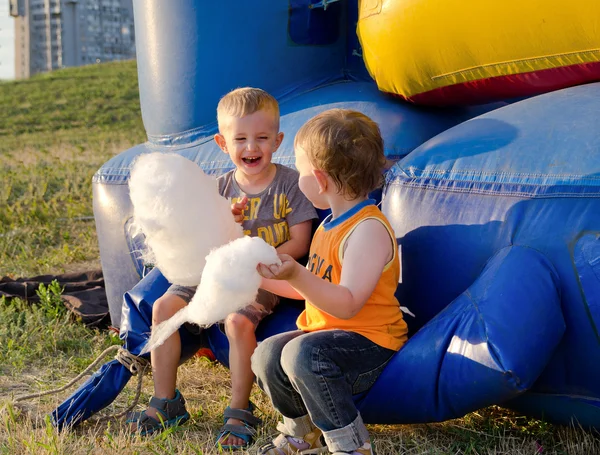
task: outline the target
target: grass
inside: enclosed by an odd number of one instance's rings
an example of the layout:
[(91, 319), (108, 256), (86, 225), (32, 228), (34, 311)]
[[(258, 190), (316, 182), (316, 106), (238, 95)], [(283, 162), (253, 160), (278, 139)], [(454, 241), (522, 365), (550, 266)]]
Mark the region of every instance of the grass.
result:
[[(91, 176), (102, 164), (116, 154), (145, 139), (140, 117), (135, 61), (61, 70), (20, 82), (0, 83), (0, 96), (3, 112), (0, 129), (0, 275), (27, 276), (99, 265), (91, 202)], [(213, 446), (215, 433), (222, 423), (222, 412), (229, 399), (229, 377), (227, 369), (197, 357), (180, 368), (178, 385), (187, 399), (192, 418), (187, 425), (153, 437), (144, 438), (128, 436), (123, 420), (89, 421), (71, 431), (56, 431), (46, 416), (74, 390), (15, 404), (15, 396), (62, 386), (84, 369), (107, 347), (118, 343), (118, 339), (105, 332), (89, 329), (74, 319), (59, 302), (57, 285), (51, 285), (40, 290), (41, 302), (35, 305), (19, 300), (0, 299), (0, 454), (192, 454), (217, 453)], [(600, 438), (596, 432), (556, 426), (493, 406), (452, 421), (423, 425), (376, 425), (369, 426), (378, 454), (600, 454)], [(254, 446), (247, 453), (251, 453), (273, 435), (277, 416), (263, 394), (255, 387), (252, 397), (265, 421)], [(106, 411), (116, 413), (126, 408), (134, 397), (134, 380)], [(152, 393), (151, 380), (146, 376), (141, 401), (146, 404)]]
[[(21, 405), (12, 404), (11, 397), (33, 391), (49, 389), (65, 383), (79, 372), (106, 347), (116, 343), (115, 339), (101, 332), (89, 330), (74, 320), (55, 300), (56, 292), (49, 289), (39, 305), (31, 306), (20, 300), (0, 301), (0, 386), (3, 408), (0, 412), (0, 454), (101, 454), (106, 453), (145, 454), (174, 453), (182, 454), (217, 453), (212, 446), (215, 431), (221, 424), (221, 416), (228, 399), (228, 372), (221, 366), (197, 357), (180, 368), (179, 384), (187, 399), (192, 418), (190, 423), (157, 436), (145, 438), (128, 436), (123, 421), (115, 420), (99, 423), (89, 421), (73, 431), (57, 432), (45, 416), (67, 396), (67, 391), (56, 397), (43, 397)], [(378, 454), (537, 454), (543, 448), (543, 454), (600, 454), (600, 441), (596, 434), (572, 428), (561, 428), (493, 406), (459, 419), (438, 424), (418, 425), (375, 425), (370, 427)], [(262, 393), (255, 388), (252, 398), (260, 410), (265, 421), (254, 448), (269, 440), (278, 418)], [(132, 382), (107, 411), (114, 414), (130, 404), (134, 392)], [(146, 377), (142, 400), (146, 402), (152, 393), (150, 379)]]
[(127, 139), (137, 142), (143, 142), (145, 138), (140, 113), (136, 61), (126, 61), (72, 68), (38, 75), (26, 80), (0, 83), (0, 101), (3, 111), (0, 127), (0, 154), (15, 152), (19, 154), (23, 149), (29, 147), (44, 149), (59, 144), (68, 144), (85, 147), (91, 144), (117, 142)]
[(98, 168), (114, 155), (146, 139), (141, 119), (135, 60), (67, 69), (36, 76), (28, 80), (0, 83), (0, 97), (3, 113), (0, 123), (0, 166), (2, 173), (0, 184), (0, 275), (20, 276), (64, 271), (65, 265), (97, 260), (98, 253), (93, 221), (91, 198), (91, 178)]
[[(55, 315), (51, 304), (27, 308), (25, 302), (13, 301), (12, 303), (0, 302), (1, 354), (0, 386), (3, 408), (0, 412), (0, 454), (25, 454), (159, 454), (166, 453), (193, 454), (218, 453), (213, 447), (215, 431), (221, 424), (221, 416), (228, 399), (229, 378), (227, 370), (202, 358), (194, 358), (179, 369), (179, 385), (186, 397), (192, 418), (188, 425), (148, 438), (128, 436), (123, 420), (111, 420), (101, 423), (89, 421), (73, 431), (57, 432), (45, 416), (67, 396), (67, 391), (56, 397), (43, 397), (18, 406), (11, 403), (11, 396), (39, 390), (44, 390), (64, 384), (105, 348), (116, 342), (110, 337), (69, 320), (69, 314)], [(498, 407), (494, 406), (470, 414), (464, 418), (437, 424), (419, 425), (375, 425), (370, 428), (378, 454), (538, 454), (542, 448), (544, 454), (600, 454), (600, 441), (596, 434), (572, 428), (560, 428), (534, 419), (523, 417)], [(265, 423), (252, 450), (241, 453), (249, 453), (270, 439), (278, 418), (263, 394), (255, 388), (251, 399), (257, 404)], [(132, 382), (106, 412), (117, 413), (130, 403), (134, 392)], [(151, 381), (146, 377), (142, 400), (146, 403), (151, 394)], [(5, 346), (5, 339), (14, 340), (11, 347)]]

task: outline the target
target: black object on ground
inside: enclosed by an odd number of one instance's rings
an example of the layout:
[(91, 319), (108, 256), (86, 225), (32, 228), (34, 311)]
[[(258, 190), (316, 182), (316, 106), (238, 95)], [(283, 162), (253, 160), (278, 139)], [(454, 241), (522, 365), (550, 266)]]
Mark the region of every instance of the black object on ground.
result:
[(49, 285), (55, 279), (64, 289), (61, 297), (66, 307), (81, 319), (83, 323), (90, 327), (107, 328), (110, 324), (110, 317), (103, 276), (101, 269), (83, 272), (67, 273), (59, 275), (42, 275), (29, 278), (12, 279), (6, 276), (0, 278), (0, 295), (9, 298), (20, 298), (28, 302), (35, 303), (40, 301), (36, 292), (40, 284)]

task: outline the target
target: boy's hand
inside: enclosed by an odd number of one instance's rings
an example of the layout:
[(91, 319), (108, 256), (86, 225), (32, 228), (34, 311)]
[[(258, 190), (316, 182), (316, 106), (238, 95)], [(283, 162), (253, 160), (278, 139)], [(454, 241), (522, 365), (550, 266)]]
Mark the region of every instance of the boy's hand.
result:
[(274, 264), (270, 265), (262, 264), (258, 264), (257, 269), (258, 273), (263, 277), (268, 279), (283, 280), (289, 280), (295, 278), (298, 274), (301, 265), (295, 261), (292, 257), (286, 254), (280, 254), (278, 258), (282, 261), (281, 265)]
[(238, 223), (242, 223), (244, 218), (244, 213), (243, 213), (246, 208), (248, 202), (248, 198), (249, 197), (245, 196), (237, 202), (231, 205), (231, 210), (235, 220)]

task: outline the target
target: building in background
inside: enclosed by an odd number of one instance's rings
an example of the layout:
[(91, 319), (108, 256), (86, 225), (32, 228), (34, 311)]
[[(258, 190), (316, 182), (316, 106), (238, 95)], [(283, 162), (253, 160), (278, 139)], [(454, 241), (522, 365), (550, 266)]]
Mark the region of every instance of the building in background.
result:
[(77, 66), (108, 61), (130, 59), (135, 57), (135, 45), (132, 6), (132, 0), (10, 0), (10, 13), (15, 19), (14, 29), (15, 37), (15, 78), (20, 79), (27, 78), (34, 74), (53, 70), (69, 66)]
[(0, 80), (9, 79), (14, 79), (15, 75), (15, 44), (14, 21), (9, 14), (9, 2), (0, 0)]

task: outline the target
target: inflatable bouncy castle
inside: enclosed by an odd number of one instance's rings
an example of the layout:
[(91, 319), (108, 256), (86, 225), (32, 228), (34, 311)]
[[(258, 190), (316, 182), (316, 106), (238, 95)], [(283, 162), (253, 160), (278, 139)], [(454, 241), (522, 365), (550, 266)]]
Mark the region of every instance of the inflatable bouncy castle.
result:
[[(112, 321), (130, 353), (138, 355), (150, 332), (152, 304), (170, 285), (158, 269), (148, 270), (141, 257), (145, 241), (132, 230), (132, 208), (127, 185), (132, 162), (138, 155), (155, 151), (181, 154), (210, 174), (219, 175), (234, 167), (211, 139), (216, 131), (215, 110), (219, 97), (237, 86), (258, 86), (274, 94), (281, 104), (281, 128), (286, 136), (273, 161), (293, 166), (293, 136), (300, 126), (316, 113), (334, 107), (358, 109), (379, 123), (384, 137), (386, 156), (395, 165), (387, 172), (381, 207), (391, 222), (400, 246), (403, 274), (396, 296), (415, 316), (406, 318), (412, 335), (367, 394), (355, 397), (364, 421), (371, 423), (409, 423), (443, 421), (495, 403), (555, 422), (600, 427), (600, 82), (600, 31), (600, 6), (591, 0), (518, 2), (413, 0), (302, 0), (203, 2), (192, 0), (134, 0), (138, 68), (142, 113), (149, 140), (111, 159), (93, 176), (94, 210)], [(130, 379), (131, 372), (116, 360), (106, 364), (52, 413), (56, 426), (75, 425), (110, 403)], [(228, 341), (216, 326), (192, 340), (182, 331), (183, 361), (201, 347), (211, 348), (218, 360), (227, 365)], [(258, 326), (258, 339), (295, 327), (299, 306), (286, 303)]]
[(600, 37), (598, 31), (598, 18), (600, 14), (600, 3), (592, 0), (577, 0), (566, 3), (562, 0), (505, 0), (501, 2), (468, 0), (371, 0), (359, 2), (358, 33), (361, 39), (362, 51), (367, 68), (382, 91), (395, 94), (419, 104), (436, 105), (457, 105), (534, 95), (578, 84), (597, 80), (600, 69)]

